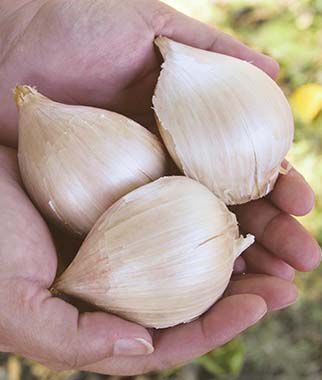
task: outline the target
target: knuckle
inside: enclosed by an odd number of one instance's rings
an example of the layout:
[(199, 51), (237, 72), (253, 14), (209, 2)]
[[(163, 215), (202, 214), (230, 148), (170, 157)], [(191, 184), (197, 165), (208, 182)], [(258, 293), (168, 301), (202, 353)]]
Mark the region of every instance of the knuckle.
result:
[(69, 369), (64, 366), (60, 363), (53, 363), (44, 362), (40, 363), (42, 364), (46, 367), (51, 371), (56, 373), (57, 374), (61, 372), (68, 371)]
[(172, 8), (164, 4), (158, 6), (152, 14), (151, 23), (152, 28), (156, 34), (163, 34), (172, 35), (173, 23), (173, 19), (174, 13)]
[(68, 358), (65, 358), (63, 363), (64, 371), (68, 371), (77, 369), (80, 367), (79, 364), (78, 360), (77, 355), (73, 354), (70, 354), (66, 357)]
[(78, 349), (78, 345), (77, 345), (72, 342), (68, 341), (64, 340), (61, 345), (59, 357), (60, 359), (60, 370), (68, 371), (78, 369), (83, 365), (80, 353)]
[(49, 365), (48, 367), (54, 371), (56, 372), (71, 371), (77, 369), (79, 369), (81, 366), (78, 355), (79, 354), (71, 352), (66, 355), (66, 353), (65, 353), (58, 358), (57, 359), (54, 363)]

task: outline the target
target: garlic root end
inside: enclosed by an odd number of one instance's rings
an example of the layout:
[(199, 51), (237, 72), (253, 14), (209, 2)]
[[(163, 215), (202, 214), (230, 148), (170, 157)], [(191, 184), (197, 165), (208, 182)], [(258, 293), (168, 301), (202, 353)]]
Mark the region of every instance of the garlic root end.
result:
[(293, 168), (292, 164), (288, 162), (287, 161), (287, 166), (285, 167), (284, 168), (281, 164), (279, 171), (280, 174), (283, 175), (287, 175)]
[(247, 234), (246, 237), (241, 236), (239, 239), (235, 240), (235, 249), (234, 247), (235, 259), (236, 259), (249, 247), (255, 242), (255, 238), (253, 235), (249, 234)]
[(164, 59), (167, 55), (169, 51), (169, 45), (171, 41), (167, 38), (162, 36), (158, 36), (154, 41), (155, 44), (159, 49)]
[(37, 94), (37, 90), (35, 88), (25, 85), (17, 85), (14, 91), (14, 97), (17, 107), (20, 108), (27, 102), (29, 97), (33, 95)]
[(52, 296), (55, 297), (60, 296), (61, 294), (61, 292), (55, 287), (55, 283), (49, 290)]

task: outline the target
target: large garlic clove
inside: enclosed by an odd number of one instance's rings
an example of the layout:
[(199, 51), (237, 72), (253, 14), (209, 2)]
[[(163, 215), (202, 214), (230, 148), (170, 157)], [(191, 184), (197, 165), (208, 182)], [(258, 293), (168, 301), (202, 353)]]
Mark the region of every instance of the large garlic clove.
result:
[(89, 107), (65, 105), (50, 100), (29, 86), (17, 86), (15, 96), (19, 111), (19, 164), (23, 181), (31, 198), (48, 219), (58, 222), (73, 231), (82, 234), (87, 233), (106, 209), (117, 200), (132, 190), (166, 174), (166, 153), (158, 139), (147, 130), (131, 120), (121, 115), (104, 110)]
[(272, 190), (278, 176), (281, 164), (292, 143), (294, 130), (292, 113), (289, 105), (281, 90), (270, 77), (250, 63), (231, 57), (186, 46), (160, 36), (155, 40), (165, 60), (155, 92), (153, 103), (160, 131), (168, 150), (178, 166), (186, 175), (203, 183), (227, 204), (241, 204), (264, 196)]
[(102, 215), (86, 239), (75, 259), (53, 286), (56, 290), (85, 300), (103, 309), (148, 327), (163, 328), (190, 321), (206, 311), (223, 293), (228, 284), (236, 257), (255, 241), (252, 236), (240, 237), (236, 218), (219, 199), (201, 184), (185, 177), (165, 177), (135, 190), (121, 199)]

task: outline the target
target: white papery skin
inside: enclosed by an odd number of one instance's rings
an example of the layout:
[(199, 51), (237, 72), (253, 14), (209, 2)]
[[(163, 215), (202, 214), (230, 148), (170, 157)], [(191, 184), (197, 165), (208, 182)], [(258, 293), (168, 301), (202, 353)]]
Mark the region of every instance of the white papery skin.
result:
[(235, 215), (229, 211), (225, 205), (205, 187), (197, 182), (185, 177), (165, 177), (142, 187), (125, 196), (108, 210), (95, 225), (83, 244), (76, 258), (53, 286), (56, 290), (85, 300), (103, 309), (148, 327), (163, 328), (190, 321), (206, 311), (223, 293), (228, 284), (236, 257), (255, 240), (252, 236), (240, 237)]
[(203, 183), (227, 204), (241, 204), (264, 196), (272, 190), (277, 179), (281, 164), (292, 144), (294, 131), (293, 116), (289, 105), (282, 91), (270, 77), (252, 64), (229, 56), (201, 50), (178, 43), (160, 36), (155, 40), (165, 60), (158, 82), (153, 100), (154, 109), (158, 120), (159, 129), (170, 154), (184, 174)]
[(162, 145), (157, 138), (147, 130), (130, 119), (115, 113), (90, 107), (64, 105), (50, 100), (28, 86), (21, 86), (16, 89), (16, 99), (19, 109), (19, 165), (24, 184), (33, 201), (47, 218), (58, 223), (79, 234), (86, 234), (107, 208), (124, 195), (136, 188), (161, 177), (166, 174), (166, 155)]

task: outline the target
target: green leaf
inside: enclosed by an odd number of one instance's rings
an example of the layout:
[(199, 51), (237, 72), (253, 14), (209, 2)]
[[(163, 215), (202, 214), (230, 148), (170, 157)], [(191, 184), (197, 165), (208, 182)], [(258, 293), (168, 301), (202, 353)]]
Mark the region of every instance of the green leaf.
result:
[(198, 359), (197, 361), (205, 370), (213, 375), (222, 377), (231, 376), (236, 377), (241, 371), (243, 366), (244, 360), (244, 348), (241, 339), (235, 339), (229, 343), (224, 346), (219, 348), (204, 356)]

